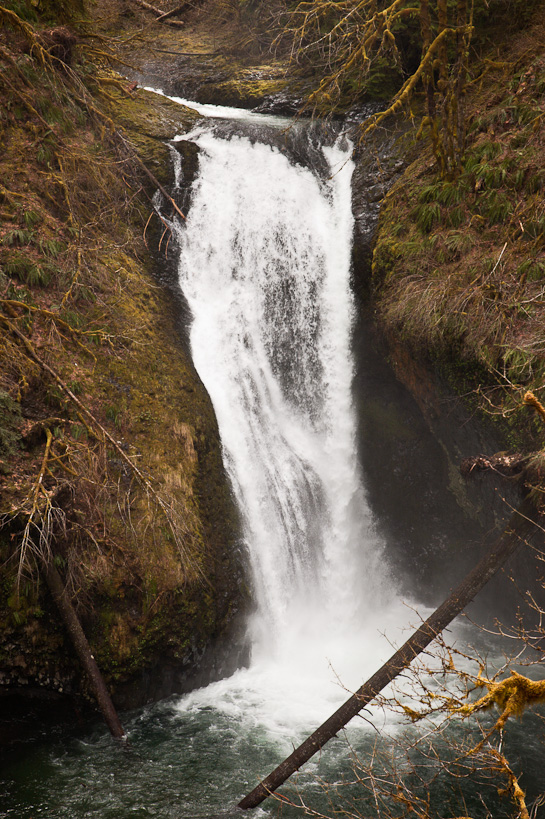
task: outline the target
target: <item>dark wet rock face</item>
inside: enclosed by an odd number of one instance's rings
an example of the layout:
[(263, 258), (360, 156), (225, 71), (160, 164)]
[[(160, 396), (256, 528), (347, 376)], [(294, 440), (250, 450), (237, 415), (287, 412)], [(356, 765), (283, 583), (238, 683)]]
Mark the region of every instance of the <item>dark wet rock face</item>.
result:
[[(359, 296), (365, 299), (369, 298), (371, 287), (371, 264), (374, 239), (377, 229), (382, 199), (404, 170), (405, 164), (399, 141), (406, 129), (402, 122), (395, 121), (387, 128), (380, 128), (367, 139), (363, 145), (358, 144), (360, 131), (358, 123), (350, 123), (349, 131), (355, 144), (356, 167), (353, 175), (352, 204), (355, 223), (354, 230), (353, 265), (354, 284)], [(371, 106), (367, 115), (373, 113)]]
[(167, 94), (202, 103), (242, 108), (270, 114), (295, 115), (301, 109), (304, 99), (304, 83), (287, 76), (285, 65), (279, 64), (244, 67), (219, 55), (186, 54), (177, 57), (170, 54), (167, 61), (150, 60), (143, 63), (134, 77), (140, 84), (159, 88)]

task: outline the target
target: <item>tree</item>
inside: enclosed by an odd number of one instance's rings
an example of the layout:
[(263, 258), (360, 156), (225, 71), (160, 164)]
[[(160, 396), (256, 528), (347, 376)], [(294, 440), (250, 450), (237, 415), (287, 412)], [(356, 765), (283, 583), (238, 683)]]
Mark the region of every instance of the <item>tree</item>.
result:
[[(332, 815), (365, 819), (372, 815), (385, 819), (455, 817), (459, 819), (502, 816), (524, 819), (539, 816), (539, 807), (544, 804), (545, 793), (526, 793), (525, 770), (508, 740), (511, 720), (545, 699), (545, 683), (513, 671), (507, 676), (508, 662), (491, 673), (487, 658), (475, 652), (471, 657), (441, 641), (432, 655), (413, 666), (397, 689), (377, 703), (385, 716), (385, 725), (370, 741), (368, 753), (359, 753), (349, 745), (350, 772), (332, 784), (320, 779), (318, 797), (308, 796), (296, 787), (274, 797), (282, 804), (289, 804), (318, 819), (328, 819)], [(543, 715), (533, 709), (533, 736), (543, 724)], [(531, 665), (544, 659), (542, 651), (527, 660)]]
[(474, 2), (438, 0), (396, 0), (386, 3), (375, 0), (303, 0), (290, 15), (284, 31), (291, 41), (292, 58), (299, 63), (309, 60), (323, 74), (318, 87), (309, 97), (308, 105), (318, 110), (352, 101), (378, 81), (384, 85), (382, 93), (392, 84), (392, 71), (398, 74), (398, 86), (385, 109), (372, 115), (362, 124), (363, 137), (389, 116), (410, 105), (419, 89), (425, 90), (426, 110), (418, 134), (428, 133), (444, 179), (454, 179), (460, 170), (466, 139), (464, 105), (467, 83), (469, 50), (474, 30)]

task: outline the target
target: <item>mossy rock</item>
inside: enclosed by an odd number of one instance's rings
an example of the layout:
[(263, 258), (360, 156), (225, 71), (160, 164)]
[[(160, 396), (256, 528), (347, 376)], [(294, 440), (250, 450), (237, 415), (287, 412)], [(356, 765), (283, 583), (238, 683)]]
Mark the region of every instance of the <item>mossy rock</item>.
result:
[(190, 131), (201, 118), (200, 114), (194, 110), (155, 93), (139, 88), (132, 97), (129, 93), (123, 94), (119, 89), (109, 92), (116, 102), (110, 104), (110, 113), (116, 123), (124, 129), (128, 138), (140, 157), (162, 185), (171, 181), (170, 151), (166, 143), (175, 136)]
[[(288, 88), (288, 81), (282, 78), (273, 78), (267, 77), (261, 78), (250, 72), (246, 72), (224, 82), (206, 84), (201, 87), (199, 95), (202, 102), (245, 108), (254, 108), (261, 104), (271, 97), (284, 91)], [(258, 71), (260, 75), (266, 72)]]
[[(32, 321), (22, 315), (18, 326), (32, 334), (48, 362), (118, 445), (101, 447), (101, 439), (75, 411), (58, 386), (36, 373), (37, 365), (21, 356), (21, 373), (9, 354), (2, 357), (3, 390), (0, 394), (0, 462), (8, 475), (1, 488), (5, 525), (0, 538), (0, 627), (5, 638), (0, 653), (0, 687), (37, 687), (89, 695), (83, 673), (46, 588), (33, 564), (23, 579), (20, 596), (15, 593), (18, 550), (26, 518), (23, 510), (44, 459), (44, 435), (24, 436), (24, 448), (18, 447), (22, 416), (38, 423), (54, 416), (60, 423), (52, 429), (55, 461), (43, 482), (62, 512), (67, 529), (54, 540), (60, 573), (75, 584), (74, 605), (108, 683), (126, 687), (117, 700), (129, 706), (179, 690), (198, 674), (200, 681), (216, 673), (216, 643), (229, 645), (236, 615), (246, 605), (237, 515), (221, 459), (221, 446), (212, 404), (191, 362), (181, 328), (180, 304), (156, 281), (173, 261), (172, 245), (154, 246), (149, 201), (139, 193), (143, 174), (117, 141), (104, 138), (104, 117), (98, 123), (77, 107), (64, 86), (67, 119), (74, 114), (73, 126), (55, 146), (67, 196), (41, 196), (45, 162), (34, 152), (19, 150), (40, 126), (19, 118), (3, 121), (8, 150), (3, 157), (4, 181), (27, 206), (23, 211), (4, 198), (2, 206), (21, 235), (34, 229), (37, 242), (25, 244), (24, 252), (59, 266), (49, 283), (10, 281), (19, 302), (33, 305)], [(118, 75), (102, 75), (110, 98), (107, 113), (110, 130), (122, 129), (153, 174), (168, 184), (172, 174), (167, 142), (199, 121), (198, 113), (142, 89), (132, 97)], [(151, 496), (133, 477), (123, 453), (143, 472), (155, 492)], [(54, 343), (48, 325), (57, 318), (75, 332)], [(50, 94), (51, 78), (38, 73), (29, 94)], [(63, 251), (42, 259), (40, 246), (51, 247), (52, 236), (63, 238)], [(58, 470), (58, 458), (70, 450), (74, 470)], [(100, 332), (79, 344), (78, 329), (100, 327)], [(184, 169), (196, 160), (196, 146), (184, 147)], [(163, 681), (165, 663), (173, 672), (169, 683)], [(21, 407), (11, 398), (21, 392)], [(92, 89), (100, 84), (86, 76)]]
[(184, 133), (191, 129), (202, 116), (192, 108), (174, 102), (166, 97), (138, 87), (133, 96), (128, 93), (124, 95), (118, 90), (111, 92), (116, 101), (114, 114), (117, 123), (132, 131), (136, 131), (144, 136), (159, 140), (169, 140), (179, 133)]

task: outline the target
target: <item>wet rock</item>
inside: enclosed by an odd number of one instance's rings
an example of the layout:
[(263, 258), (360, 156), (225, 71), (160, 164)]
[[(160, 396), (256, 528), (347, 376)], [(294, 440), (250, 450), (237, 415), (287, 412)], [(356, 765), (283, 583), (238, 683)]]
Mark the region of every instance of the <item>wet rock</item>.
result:
[(377, 109), (377, 105), (367, 105), (358, 112), (353, 112), (347, 120), (349, 124), (348, 132), (356, 145), (355, 154), (356, 165), (353, 177), (352, 192), (352, 204), (355, 223), (353, 253), (353, 272), (355, 288), (360, 298), (368, 299), (371, 288), (371, 262), (374, 239), (378, 224), (381, 203), (384, 197), (405, 168), (401, 140), (407, 131), (407, 124), (402, 119), (392, 119), (388, 127), (380, 127), (360, 143), (361, 123)]

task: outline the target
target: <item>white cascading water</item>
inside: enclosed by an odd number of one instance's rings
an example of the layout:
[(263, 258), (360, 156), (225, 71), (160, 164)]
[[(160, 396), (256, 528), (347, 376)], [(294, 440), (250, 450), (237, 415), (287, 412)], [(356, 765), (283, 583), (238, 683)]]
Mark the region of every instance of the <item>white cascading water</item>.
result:
[(220, 429), (225, 462), (243, 518), (244, 536), (253, 574), (256, 611), (251, 623), (252, 659), (250, 668), (185, 698), (180, 708), (197, 708), (209, 703), (282, 732), (323, 719), (346, 694), (339, 683), (355, 688), (391, 651), (382, 634), (391, 601), (390, 584), (382, 567), (381, 550), (361, 482), (356, 447), (356, 423), (351, 393), (352, 373), (351, 334), (354, 308), (349, 284), (352, 233), (350, 148), (322, 148), (330, 175), (322, 180), (314, 170), (292, 163), (282, 149), (241, 137), (223, 138), (204, 128), (189, 135), (200, 147), (199, 168), (186, 224), (178, 229), (180, 284), (192, 311), (191, 344), (195, 365), (212, 399)]

